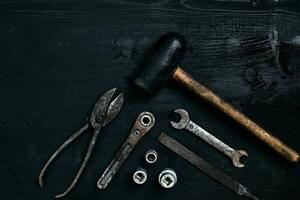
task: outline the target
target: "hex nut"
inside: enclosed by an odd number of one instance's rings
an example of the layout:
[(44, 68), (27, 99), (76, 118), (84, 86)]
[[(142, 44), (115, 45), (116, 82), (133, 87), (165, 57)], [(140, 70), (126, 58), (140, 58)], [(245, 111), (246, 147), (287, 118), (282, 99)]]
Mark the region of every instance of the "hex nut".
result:
[(152, 149), (150, 150), (148, 150), (145, 155), (145, 159), (147, 163), (152, 164), (156, 162), (157, 161), (158, 155), (156, 151)]
[(143, 126), (149, 126), (153, 124), (153, 122), (152, 117), (146, 114), (145, 115), (141, 117), (140, 122), (142, 125)]

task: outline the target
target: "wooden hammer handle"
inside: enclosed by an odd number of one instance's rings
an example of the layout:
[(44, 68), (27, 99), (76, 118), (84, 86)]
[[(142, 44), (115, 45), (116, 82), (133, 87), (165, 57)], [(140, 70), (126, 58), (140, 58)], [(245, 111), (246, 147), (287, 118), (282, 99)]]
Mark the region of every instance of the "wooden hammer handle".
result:
[(257, 124), (239, 111), (231, 105), (220, 98), (220, 97), (210, 90), (193, 79), (189, 74), (185, 72), (182, 68), (178, 67), (174, 73), (171, 79), (175, 80), (195, 93), (196, 95), (209, 102), (244, 127), (270, 147), (278, 153), (288, 160), (292, 162), (299, 162), (299, 154), (289, 146), (285, 144), (276, 137), (272, 135)]

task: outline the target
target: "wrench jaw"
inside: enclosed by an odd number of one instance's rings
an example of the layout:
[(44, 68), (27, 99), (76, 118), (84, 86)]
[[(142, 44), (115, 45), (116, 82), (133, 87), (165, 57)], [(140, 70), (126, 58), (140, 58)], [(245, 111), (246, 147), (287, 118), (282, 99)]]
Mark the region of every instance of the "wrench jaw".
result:
[(190, 120), (189, 116), (187, 111), (183, 109), (178, 109), (174, 111), (176, 113), (180, 115), (180, 121), (178, 122), (170, 121), (171, 124), (174, 128), (179, 129), (184, 129), (188, 124)]
[(242, 168), (246, 165), (242, 163), (240, 161), (241, 157), (246, 156), (244, 157), (248, 157), (247, 151), (246, 153), (244, 150), (237, 150), (235, 151), (234, 152), (231, 157), (233, 165), (239, 168)]

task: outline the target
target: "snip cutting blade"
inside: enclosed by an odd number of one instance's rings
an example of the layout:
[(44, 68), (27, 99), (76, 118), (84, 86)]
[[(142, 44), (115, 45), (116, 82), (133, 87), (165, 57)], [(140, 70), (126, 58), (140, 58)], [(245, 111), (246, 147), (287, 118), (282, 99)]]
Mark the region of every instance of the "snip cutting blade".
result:
[(124, 93), (122, 93), (118, 95), (110, 104), (107, 110), (107, 113), (103, 126), (105, 126), (111, 122), (118, 114), (122, 107), (124, 99)]

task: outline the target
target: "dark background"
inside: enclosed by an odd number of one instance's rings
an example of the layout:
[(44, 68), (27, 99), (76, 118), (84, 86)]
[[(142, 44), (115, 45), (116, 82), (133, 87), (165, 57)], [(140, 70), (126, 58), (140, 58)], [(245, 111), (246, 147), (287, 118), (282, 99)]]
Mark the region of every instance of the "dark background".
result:
[[(38, 187), (37, 176), (44, 163), (57, 147), (74, 131), (84, 124), (96, 100), (106, 91), (116, 86), (125, 93), (125, 103), (119, 115), (101, 134), (91, 159), (78, 185), (65, 199), (195, 199), (236, 199), (240, 198), (193, 167), (157, 142), (158, 133), (164, 131), (188, 147), (203, 158), (230, 175), (252, 190), (260, 199), (300, 199), (299, 185), (300, 181), (299, 164), (291, 165), (273, 152), (231, 120), (177, 85), (169, 84), (151, 98), (143, 95), (130, 84), (130, 78), (140, 63), (147, 49), (164, 33), (174, 31), (185, 35), (189, 48), (181, 64), (194, 78), (214, 91), (295, 149), (300, 150), (299, 104), (300, 100), (300, 3), (296, 0), (180, 0), (53, 0), (6, 0), (0, 3), (0, 162), (0, 200), (29, 199), (53, 199), (54, 194), (65, 189), (72, 179), (85, 151), (89, 138), (88, 134), (79, 139), (59, 157), (47, 173), (44, 190)], [(151, 132), (139, 143), (106, 190), (100, 192), (96, 187), (96, 182), (110, 160), (126, 137), (137, 115), (144, 110), (151, 111), (156, 117), (157, 123)], [(186, 108), (194, 121), (234, 148), (247, 150), (249, 156), (244, 169), (235, 168), (227, 157), (187, 132), (173, 129), (169, 126), (170, 115), (175, 108)], [(157, 182), (158, 173), (167, 166), (172, 168), (178, 173), (178, 184), (171, 190), (162, 190)], [(138, 166), (148, 168), (149, 179), (142, 187), (132, 183), (131, 175)], [(159, 152), (159, 161), (153, 166), (145, 165), (143, 158), (144, 154), (151, 147)]]

